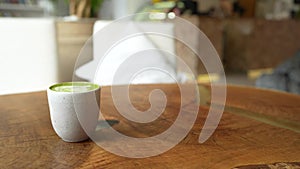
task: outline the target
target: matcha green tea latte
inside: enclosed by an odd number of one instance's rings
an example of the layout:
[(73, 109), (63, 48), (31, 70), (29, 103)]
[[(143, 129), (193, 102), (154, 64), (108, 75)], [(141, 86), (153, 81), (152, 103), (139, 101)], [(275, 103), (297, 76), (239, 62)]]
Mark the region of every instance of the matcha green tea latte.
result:
[(95, 129), (97, 125), (99, 117), (100, 101), (100, 91), (101, 89), (99, 85), (88, 82), (65, 82), (61, 83), (55, 84), (47, 88), (47, 95), (51, 122), (54, 130), (59, 137), (63, 140), (67, 142), (79, 142), (87, 139), (96, 131)]
[(87, 82), (64, 82), (66, 83), (62, 83), (51, 86), (50, 89), (54, 91), (61, 92), (83, 92), (92, 91), (97, 89), (100, 87), (96, 84), (95, 84)]

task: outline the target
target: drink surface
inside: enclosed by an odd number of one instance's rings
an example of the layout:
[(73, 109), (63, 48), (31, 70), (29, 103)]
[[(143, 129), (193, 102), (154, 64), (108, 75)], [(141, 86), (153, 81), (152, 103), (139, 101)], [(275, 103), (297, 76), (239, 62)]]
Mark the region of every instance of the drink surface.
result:
[(51, 90), (59, 92), (85, 92), (94, 90), (98, 88), (99, 88), (99, 86), (95, 84), (87, 82), (68, 82), (64, 83), (56, 84), (50, 87)]

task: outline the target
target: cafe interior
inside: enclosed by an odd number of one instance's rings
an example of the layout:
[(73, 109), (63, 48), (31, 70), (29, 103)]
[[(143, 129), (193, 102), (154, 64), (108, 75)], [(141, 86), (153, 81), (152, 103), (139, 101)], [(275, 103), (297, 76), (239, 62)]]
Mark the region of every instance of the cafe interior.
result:
[[(295, 0), (0, 0), (0, 146), (0, 168), (185, 168), (300, 168), (300, 14), (300, 0)], [(149, 150), (126, 141), (122, 142), (123, 147), (116, 149), (102, 146), (101, 140), (93, 139), (77, 143), (68, 143), (60, 139), (51, 127), (46, 90), (55, 83), (82, 81), (98, 84), (101, 88), (100, 110), (107, 113), (104, 118), (109, 126), (130, 137), (149, 138), (162, 134), (174, 126), (166, 122), (177, 122), (171, 112), (178, 111), (179, 107), (190, 101), (183, 109), (189, 112), (194, 108), (192, 99), (177, 99), (178, 89), (186, 85), (196, 85), (200, 101), (198, 108), (201, 115), (196, 116), (189, 132), (174, 146), (164, 149), (164, 144)], [(128, 89), (134, 110), (148, 111), (162, 100), (155, 99), (157, 87), (167, 100), (165, 109), (156, 120), (148, 124), (137, 122), (132, 123), (121, 115), (115, 115), (120, 109), (113, 107), (111, 89), (129, 85)], [(183, 87), (181, 92), (190, 93), (190, 88)], [(124, 108), (127, 103), (121, 101), (120, 106)], [(192, 98), (195, 94), (187, 94)], [(97, 129), (102, 126), (98, 122)], [(214, 104), (223, 105), (220, 108)]]

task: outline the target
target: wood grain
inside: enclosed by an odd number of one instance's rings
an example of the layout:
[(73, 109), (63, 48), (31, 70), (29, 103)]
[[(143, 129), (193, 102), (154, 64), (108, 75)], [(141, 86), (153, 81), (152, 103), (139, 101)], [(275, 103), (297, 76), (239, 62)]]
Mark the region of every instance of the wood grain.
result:
[[(200, 106), (198, 117), (191, 131), (178, 145), (165, 153), (150, 158), (134, 159), (117, 156), (106, 151), (90, 141), (78, 143), (65, 143), (56, 135), (51, 126), (47, 101), (45, 92), (0, 96), (0, 168), (205, 168), (209, 169), (230, 168), (245, 166), (281, 163), (288, 163), (295, 164), (300, 162), (300, 134), (291, 130), (269, 124), (230, 112), (225, 111), (217, 129), (210, 139), (202, 144), (197, 143), (199, 135), (207, 114), (208, 106)], [(134, 85), (130, 87), (130, 99), (137, 109), (146, 110), (150, 105), (148, 98), (149, 93), (154, 89), (160, 89), (164, 91), (168, 100), (167, 107), (161, 117), (150, 124), (144, 124), (132, 123), (119, 115), (112, 101), (110, 87), (103, 87), (101, 93), (101, 110), (107, 118), (118, 120), (120, 122), (113, 125), (114, 128), (127, 135), (138, 137), (148, 137), (161, 132), (172, 124), (178, 113), (178, 108), (181, 102), (178, 87), (172, 84), (166, 85)], [(267, 115), (298, 122), (300, 118), (300, 96), (283, 93), (236, 86), (228, 86), (226, 106), (232, 106)], [(187, 107), (192, 103), (187, 102)]]
[(288, 169), (286, 168), (291, 169), (299, 169), (300, 167), (300, 163), (294, 162), (296, 163), (278, 163), (270, 164), (256, 165), (240, 166), (233, 168), (236, 169), (258, 169), (256, 168), (261, 169)]

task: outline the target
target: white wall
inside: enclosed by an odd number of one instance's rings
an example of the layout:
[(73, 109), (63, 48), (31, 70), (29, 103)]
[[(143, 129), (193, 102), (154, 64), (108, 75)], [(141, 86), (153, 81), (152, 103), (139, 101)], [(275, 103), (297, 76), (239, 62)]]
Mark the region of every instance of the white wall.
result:
[(0, 18), (0, 94), (4, 94), (24, 92), (41, 90), (45, 90), (49, 85), (57, 81), (57, 59), (55, 33), (55, 23), (54, 19), (45, 19), (11, 18)]

